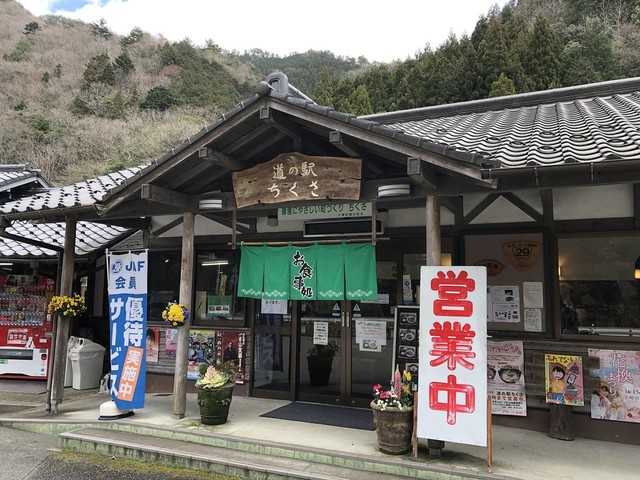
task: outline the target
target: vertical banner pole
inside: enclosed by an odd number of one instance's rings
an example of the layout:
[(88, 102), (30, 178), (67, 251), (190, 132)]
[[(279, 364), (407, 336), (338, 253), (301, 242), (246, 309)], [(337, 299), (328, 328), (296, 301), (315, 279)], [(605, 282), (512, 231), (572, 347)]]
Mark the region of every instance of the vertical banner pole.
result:
[(413, 427), (412, 440), (412, 451), (414, 460), (416, 460), (418, 456), (418, 445), (417, 430), (418, 408), (418, 391), (415, 391), (414, 394)]
[(491, 401), (491, 397), (487, 395), (487, 459), (488, 473), (492, 473), (492, 420)]

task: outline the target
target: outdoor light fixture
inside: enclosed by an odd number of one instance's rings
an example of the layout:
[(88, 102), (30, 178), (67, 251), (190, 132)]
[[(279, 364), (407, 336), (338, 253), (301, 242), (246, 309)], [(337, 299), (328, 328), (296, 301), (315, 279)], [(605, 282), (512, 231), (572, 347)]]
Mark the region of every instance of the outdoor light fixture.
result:
[(275, 215), (269, 215), (267, 218), (267, 225), (273, 227), (275, 227), (279, 225), (278, 217)]
[(224, 207), (224, 200), (222, 199), (203, 199), (199, 201), (199, 208), (200, 210), (204, 210), (223, 209)]
[(411, 184), (394, 184), (392, 185), (382, 185), (378, 186), (377, 193), (378, 198), (390, 197), (405, 196), (409, 196), (411, 193)]
[(213, 266), (228, 265), (229, 261), (230, 260), (224, 259), (213, 259), (211, 260), (206, 260), (201, 263), (202, 266)]
[(640, 258), (639, 256), (635, 263), (635, 267), (634, 278), (636, 279), (640, 279)]

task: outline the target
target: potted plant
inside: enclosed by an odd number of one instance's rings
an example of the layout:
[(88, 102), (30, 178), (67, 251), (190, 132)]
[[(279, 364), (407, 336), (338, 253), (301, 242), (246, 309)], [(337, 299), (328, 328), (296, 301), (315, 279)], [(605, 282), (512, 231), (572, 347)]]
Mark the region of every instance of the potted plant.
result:
[(189, 310), (183, 305), (176, 302), (170, 302), (164, 310), (163, 309), (162, 316), (163, 320), (168, 324), (174, 327), (179, 327), (184, 325), (188, 322), (189, 318)]
[(197, 394), (197, 401), (200, 410), (201, 422), (206, 425), (217, 425), (226, 423), (232, 398), (233, 389), (235, 385), (234, 377), (238, 372), (238, 367), (234, 361), (228, 361), (220, 364), (210, 363), (204, 363), (199, 366), (199, 377), (196, 382)]
[(53, 296), (48, 304), (47, 311), (55, 315), (56, 314), (63, 318), (71, 319), (80, 315), (86, 311), (85, 297), (78, 294), (74, 294), (70, 296), (62, 295), (64, 296)]
[(310, 384), (316, 386), (324, 386), (328, 385), (332, 367), (333, 358), (339, 350), (339, 347), (336, 342), (331, 341), (326, 344), (315, 344), (309, 349), (307, 358), (308, 362), (308, 369), (310, 377)]
[(374, 425), (377, 435), (379, 450), (384, 453), (397, 455), (405, 453), (411, 450), (411, 444), (413, 429), (414, 384), (410, 373), (404, 370), (401, 375), (397, 365), (390, 390), (383, 390), (380, 384), (373, 386), (373, 400), (370, 405), (373, 411)]

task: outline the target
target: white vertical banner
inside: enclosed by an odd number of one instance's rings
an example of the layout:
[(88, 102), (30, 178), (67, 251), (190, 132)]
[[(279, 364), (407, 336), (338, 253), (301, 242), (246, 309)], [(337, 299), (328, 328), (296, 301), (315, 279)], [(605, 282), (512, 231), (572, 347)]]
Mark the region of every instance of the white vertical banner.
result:
[(140, 253), (107, 253), (107, 271), (110, 325), (111, 395), (117, 407), (121, 409), (144, 408), (146, 369), (145, 349), (146, 345), (148, 254), (146, 250)]
[(419, 382), (417, 437), (487, 447), (487, 393), (486, 268), (477, 266), (421, 266), (419, 357), (421, 364)]

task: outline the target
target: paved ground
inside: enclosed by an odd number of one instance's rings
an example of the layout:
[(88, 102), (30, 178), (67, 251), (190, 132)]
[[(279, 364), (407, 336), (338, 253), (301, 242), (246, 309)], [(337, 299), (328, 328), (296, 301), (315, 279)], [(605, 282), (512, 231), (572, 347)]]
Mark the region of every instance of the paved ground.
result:
[[(240, 397), (233, 397), (229, 420), (225, 425), (207, 427), (200, 423), (195, 394), (188, 394), (186, 418), (179, 420), (172, 415), (172, 395), (149, 395), (145, 398), (145, 408), (136, 411), (135, 415), (123, 420), (140, 426), (149, 425), (181, 431), (203, 432), (230, 437), (295, 445), (312, 449), (349, 453), (355, 455), (385, 458), (389, 461), (402, 462), (407, 458), (393, 458), (377, 451), (376, 432), (260, 417), (261, 415), (287, 403), (286, 401)], [(582, 478), (614, 478), (623, 480), (639, 478), (640, 466), (639, 448), (635, 446), (581, 439), (565, 441), (550, 438), (544, 433), (505, 427), (493, 426), (493, 475), (526, 480), (549, 478), (556, 480), (574, 480)], [(96, 422), (99, 415), (99, 406), (110, 398), (95, 391), (68, 391), (57, 415), (44, 413), (46, 397), (41, 395), (0, 392), (0, 421), (24, 418), (44, 424), (55, 422), (70, 422), (76, 424)], [(486, 448), (448, 443), (441, 458), (430, 457), (425, 447), (426, 441), (422, 440), (418, 461), (442, 468), (462, 469), (479, 476), (486, 474)], [(45, 444), (34, 445), (33, 453), (50, 447)], [(36, 408), (22, 409), (31, 406)]]

